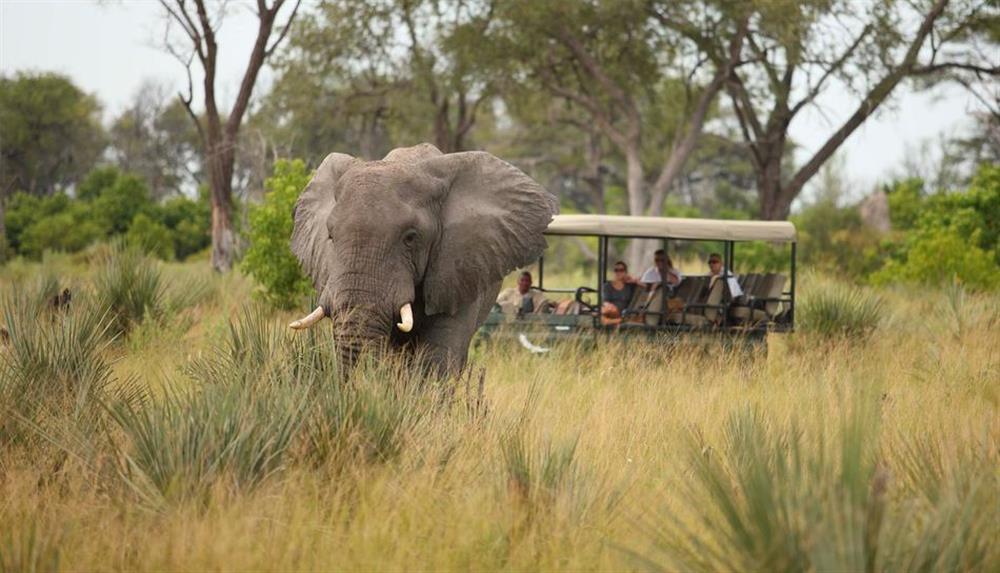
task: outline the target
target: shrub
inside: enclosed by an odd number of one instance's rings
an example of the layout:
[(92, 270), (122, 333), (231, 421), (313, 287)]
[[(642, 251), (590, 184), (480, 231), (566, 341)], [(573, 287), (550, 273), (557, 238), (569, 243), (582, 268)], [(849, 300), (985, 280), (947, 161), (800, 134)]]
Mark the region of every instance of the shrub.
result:
[(212, 485), (224, 481), (240, 489), (251, 488), (282, 467), (284, 457), (296, 433), (306, 403), (306, 387), (272, 387), (263, 392), (261, 388), (235, 385), (207, 385), (197, 390), (184, 392), (170, 392), (161, 400), (143, 407), (122, 404), (112, 409), (111, 415), (126, 437), (126, 445), (120, 452), (126, 463), (127, 482), (138, 495), (155, 504), (165, 501), (182, 500), (207, 494)]
[(877, 328), (882, 318), (884, 305), (882, 299), (858, 288), (839, 285), (824, 285), (815, 287), (811, 292), (805, 293), (797, 305), (797, 316), (801, 329), (805, 332), (812, 333), (825, 337), (865, 337)]
[(170, 230), (174, 254), (178, 260), (182, 260), (208, 247), (211, 242), (210, 228), (211, 214), (207, 188), (201, 188), (197, 199), (192, 199), (185, 197), (174, 197), (155, 207), (151, 212), (152, 216)]
[(310, 174), (301, 160), (289, 161), (279, 161), (275, 164), (274, 173), (264, 184), (267, 190), (263, 203), (251, 206), (249, 216), (250, 229), (249, 236), (250, 245), (242, 262), (242, 268), (261, 285), (263, 296), (270, 303), (283, 308), (293, 307), (299, 299), (311, 292), (311, 283), (303, 273), (297, 260), (290, 250), (290, 242), (293, 226), (292, 212), (296, 201), (308, 182)]
[[(699, 433), (692, 433), (689, 442), (690, 479), (685, 478), (686, 510), (701, 527), (691, 529), (673, 514), (656, 516), (642, 526), (654, 543), (655, 551), (635, 552), (645, 570), (731, 571), (884, 570), (977, 570), (989, 566), (990, 543), (995, 533), (995, 507), (990, 507), (990, 488), (995, 482), (991, 461), (980, 453), (962, 455), (953, 476), (945, 473), (941, 445), (921, 436), (901, 438), (898, 443), (913, 445), (899, 456), (899, 468), (888, 468), (876, 461), (878, 432), (872, 413), (850, 413), (834, 433), (822, 428), (817, 436), (809, 436), (794, 420), (790, 427), (778, 427), (754, 409), (747, 409), (729, 416), (721, 443), (711, 443)], [(890, 503), (899, 474), (902, 487), (923, 487), (928, 494), (914, 507), (897, 512)]]
[(149, 210), (152, 205), (146, 185), (141, 179), (134, 175), (121, 172), (112, 167), (97, 170), (100, 182), (104, 187), (95, 190), (96, 195), (92, 201), (96, 215), (102, 220), (109, 234), (121, 234), (127, 232), (129, 226), (138, 214)]
[(85, 205), (76, 203), (63, 212), (38, 219), (21, 235), (20, 252), (30, 258), (39, 258), (44, 251), (78, 252), (103, 236), (104, 232), (99, 222), (93, 218), (91, 209)]
[(992, 254), (975, 245), (978, 234), (974, 234), (971, 242), (965, 238), (953, 227), (938, 227), (917, 233), (907, 243), (903, 260), (891, 260), (871, 277), (874, 284), (886, 284), (894, 282), (906, 282), (938, 286), (942, 286), (956, 281), (973, 289), (987, 290), (1000, 288), (1000, 267), (993, 260)]
[(984, 290), (1000, 289), (1000, 223), (996, 215), (1000, 210), (1000, 165), (983, 164), (965, 192), (945, 192), (924, 196), (913, 180), (897, 184), (889, 195), (893, 224), (906, 232), (898, 241), (892, 258), (872, 278), (875, 283), (906, 282), (939, 286), (956, 280), (972, 288)]
[(152, 219), (144, 213), (138, 213), (130, 224), (126, 237), (128, 244), (136, 246), (148, 254), (153, 255), (163, 260), (172, 260), (174, 256), (174, 243), (171, 231), (161, 223)]
[(0, 446), (29, 442), (40, 442), (44, 435), (50, 443), (58, 441), (53, 436), (67, 430), (87, 434), (98, 431), (97, 421), (103, 416), (103, 402), (114, 400), (133, 402), (139, 398), (134, 385), (115, 381), (110, 364), (105, 357), (110, 323), (108, 315), (101, 312), (81, 293), (76, 293), (70, 306), (54, 310), (48, 301), (52, 282), (44, 279), (34, 286), (8, 293), (2, 300), (3, 322), (9, 338), (0, 356)]
[(163, 315), (165, 286), (155, 262), (149, 259), (140, 251), (117, 240), (104, 255), (94, 280), (99, 306), (110, 314), (111, 322), (111, 332), (116, 335), (125, 334), (135, 325), (149, 318), (157, 319)]

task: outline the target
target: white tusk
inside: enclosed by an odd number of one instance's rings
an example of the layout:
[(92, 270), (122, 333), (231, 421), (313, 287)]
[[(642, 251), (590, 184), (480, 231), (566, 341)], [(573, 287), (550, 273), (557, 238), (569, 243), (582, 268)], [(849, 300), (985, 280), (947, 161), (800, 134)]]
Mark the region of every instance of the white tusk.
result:
[(400, 331), (405, 332), (410, 332), (413, 327), (413, 318), (412, 309), (409, 302), (401, 307), (400, 312), (401, 322), (396, 324)]
[(318, 306), (313, 312), (308, 315), (289, 324), (290, 329), (299, 330), (309, 328), (326, 316), (323, 306)]

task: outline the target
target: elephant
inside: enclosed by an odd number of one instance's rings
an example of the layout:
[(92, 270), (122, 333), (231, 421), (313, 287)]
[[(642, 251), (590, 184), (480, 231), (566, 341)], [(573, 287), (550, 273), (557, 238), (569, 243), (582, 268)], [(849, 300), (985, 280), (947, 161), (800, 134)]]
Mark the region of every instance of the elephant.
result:
[(315, 287), (320, 305), (309, 315), (290, 324), (293, 329), (307, 328), (327, 317), (332, 318), (334, 338), (343, 365), (351, 369), (364, 349), (377, 347), (419, 357), (430, 373), (442, 376), (455, 375), (465, 368), (471, 339), (492, 308), (505, 274), (539, 259), (546, 246), (543, 232), (559, 209), (555, 197), (522, 171), (489, 153), (476, 151), (442, 154), (435, 146), (427, 143), (393, 150), (381, 160), (367, 161), (334, 152), (325, 158), (295, 205), (291, 249)]

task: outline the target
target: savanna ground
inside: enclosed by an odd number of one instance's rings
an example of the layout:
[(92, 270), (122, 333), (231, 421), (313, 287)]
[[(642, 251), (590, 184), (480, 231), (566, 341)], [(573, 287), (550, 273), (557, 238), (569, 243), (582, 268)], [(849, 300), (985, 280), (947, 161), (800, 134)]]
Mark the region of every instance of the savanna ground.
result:
[[(149, 264), (122, 252), (98, 248), (74, 257), (50, 257), (41, 264), (11, 264), (0, 273), (7, 341), (0, 351), (0, 570), (636, 570), (1000, 570), (1000, 297), (961, 289), (866, 289), (804, 274), (799, 333), (770, 336), (767, 354), (735, 355), (722, 349), (666, 351), (654, 343), (612, 341), (597, 352), (566, 345), (540, 357), (504, 343), (474, 349), (470, 377), (443, 386), (422, 383), (395, 364), (363, 363), (349, 385), (336, 381), (329, 338), (322, 329), (295, 335), (284, 328), (293, 315), (252, 305), (252, 283), (238, 274), (214, 276), (205, 263)], [(68, 310), (49, 309), (50, 295), (66, 285), (75, 294)]]

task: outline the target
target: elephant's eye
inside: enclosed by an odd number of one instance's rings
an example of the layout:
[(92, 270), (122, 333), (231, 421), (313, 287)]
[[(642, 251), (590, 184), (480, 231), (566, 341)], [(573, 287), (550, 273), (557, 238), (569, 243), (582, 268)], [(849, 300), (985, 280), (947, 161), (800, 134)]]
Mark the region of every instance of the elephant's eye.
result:
[(412, 246), (415, 242), (417, 238), (417, 231), (411, 229), (407, 231), (403, 234), (402, 239), (404, 245), (408, 246)]

